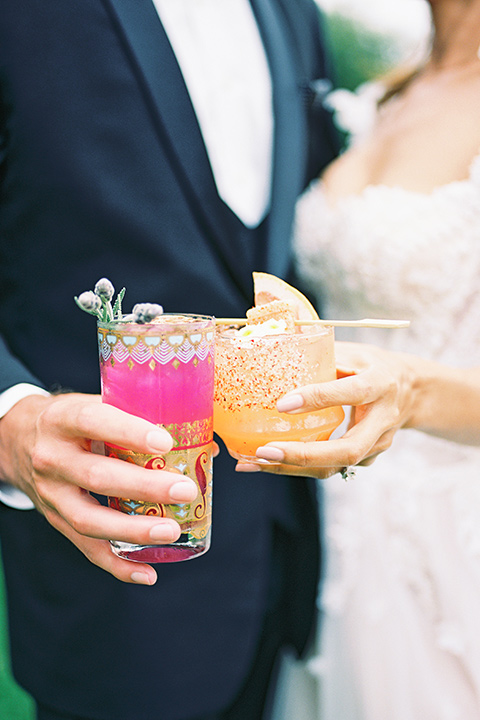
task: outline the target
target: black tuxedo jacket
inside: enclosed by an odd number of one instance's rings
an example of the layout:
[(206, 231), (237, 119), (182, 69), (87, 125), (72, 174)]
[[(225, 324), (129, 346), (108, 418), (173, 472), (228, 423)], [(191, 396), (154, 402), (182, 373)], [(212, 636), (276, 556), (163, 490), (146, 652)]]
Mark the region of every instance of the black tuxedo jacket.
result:
[[(118, 289), (126, 284), (125, 309), (140, 301), (160, 302), (168, 310), (234, 316), (242, 314), (252, 301), (251, 271), (262, 269), (285, 277), (290, 263), (289, 241), (295, 200), (307, 183), (334, 155), (337, 143), (328, 118), (307, 92), (310, 83), (326, 75), (317, 9), (311, 0), (251, 0), (269, 59), (274, 88), (275, 141), (271, 213), (257, 230), (247, 230), (219, 198), (195, 116), (177, 64), (151, 0), (1, 0), (0, 21), (0, 390), (24, 381), (85, 392), (99, 392), (95, 321), (75, 307), (72, 296), (92, 287), (99, 277), (108, 276)], [(298, 598), (292, 595), (291, 640), (301, 647), (311, 622), (316, 579), (315, 506), (302, 480), (236, 475), (225, 450), (214, 464), (213, 548), (203, 557), (188, 563), (158, 566), (159, 580), (153, 588), (122, 584), (90, 563), (39, 514), (0, 507), (0, 535), (7, 581), (13, 667), (18, 681), (40, 701), (57, 709), (104, 720), (183, 720), (227, 706), (238, 692), (255, 651), (265, 606), (273, 523), (282, 523), (302, 541), (311, 530), (309, 550), (294, 558)]]

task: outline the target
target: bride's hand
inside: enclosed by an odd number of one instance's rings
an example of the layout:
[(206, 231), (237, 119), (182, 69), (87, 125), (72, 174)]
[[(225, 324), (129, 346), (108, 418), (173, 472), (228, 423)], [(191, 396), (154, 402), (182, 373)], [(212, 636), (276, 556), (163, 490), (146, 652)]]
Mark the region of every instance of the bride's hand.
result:
[(280, 398), (277, 406), (279, 411), (297, 414), (334, 406), (352, 406), (348, 429), (343, 436), (329, 441), (305, 442), (273, 442), (258, 448), (256, 455), (260, 460), (267, 460), (270, 464), (238, 463), (237, 470), (241, 472), (264, 470), (268, 472), (325, 478), (349, 466), (371, 464), (378, 455), (389, 448), (397, 430), (408, 423), (411, 415), (414, 392), (413, 387), (414, 374), (409, 356), (388, 352), (373, 346), (361, 344), (336, 342), (337, 380), (302, 387)]

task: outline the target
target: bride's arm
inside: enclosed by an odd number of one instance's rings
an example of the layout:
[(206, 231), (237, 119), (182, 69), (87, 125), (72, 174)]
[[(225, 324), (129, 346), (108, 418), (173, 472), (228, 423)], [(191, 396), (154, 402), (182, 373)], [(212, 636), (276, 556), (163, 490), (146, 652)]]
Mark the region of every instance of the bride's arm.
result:
[(302, 443), (271, 443), (258, 449), (257, 456), (280, 464), (264, 468), (269, 471), (325, 477), (345, 466), (359, 464), (369, 464), (380, 453), (388, 449), (396, 432), (402, 428), (412, 428), (463, 444), (480, 445), (480, 368), (453, 368), (412, 355), (390, 352), (368, 345), (338, 342), (335, 347), (339, 380), (307, 386), (290, 393), (279, 400), (278, 409), (283, 412), (299, 413), (337, 405), (352, 405), (351, 423), (347, 432), (340, 438), (326, 442)]
[(383, 408), (385, 420), (389, 412), (394, 414), (394, 428), (413, 428), (463, 444), (480, 445), (480, 368), (461, 368), (451, 367), (409, 354), (388, 352), (372, 346), (352, 343), (336, 343), (336, 352), (339, 375), (350, 376), (350, 388), (346, 382), (341, 392), (351, 393), (352, 405), (363, 406), (360, 414), (379, 406)]
[(406, 360), (411, 364), (415, 379), (412, 390), (414, 400), (409, 420), (403, 426), (413, 428), (463, 444), (480, 445), (480, 368), (455, 368), (445, 366), (429, 361), (411, 357)]

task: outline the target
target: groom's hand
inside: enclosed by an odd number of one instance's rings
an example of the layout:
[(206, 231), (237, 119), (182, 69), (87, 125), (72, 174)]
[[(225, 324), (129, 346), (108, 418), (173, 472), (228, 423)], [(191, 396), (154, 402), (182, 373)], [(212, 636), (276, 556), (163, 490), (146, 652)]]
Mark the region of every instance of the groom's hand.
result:
[(114, 555), (110, 548), (109, 539), (139, 544), (169, 543), (179, 538), (180, 526), (172, 519), (147, 516), (131, 516), (101, 505), (90, 493), (164, 503), (192, 502), (197, 494), (196, 485), (189, 479), (167, 471), (146, 469), (127, 462), (92, 452), (92, 443), (105, 442), (139, 452), (160, 454), (168, 452), (172, 446), (172, 438), (166, 431), (144, 420), (102, 403), (99, 396), (72, 393), (48, 397), (33, 395), (20, 400), (0, 421), (0, 477), (26, 493), (51, 525), (73, 542), (90, 561), (124, 581), (152, 585), (156, 580), (156, 572), (151, 566), (122, 559)]

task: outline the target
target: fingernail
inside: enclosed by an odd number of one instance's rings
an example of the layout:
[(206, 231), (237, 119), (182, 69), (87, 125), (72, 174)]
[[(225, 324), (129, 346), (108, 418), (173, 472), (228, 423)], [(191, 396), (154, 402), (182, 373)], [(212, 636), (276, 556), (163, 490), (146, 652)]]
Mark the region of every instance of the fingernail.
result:
[(251, 463), (238, 463), (235, 468), (236, 472), (260, 472), (260, 469), (258, 465)]
[(287, 412), (291, 411), (296, 410), (302, 407), (304, 403), (304, 399), (302, 395), (295, 393), (296, 394), (287, 395), (281, 398), (277, 402), (277, 408), (279, 412)]
[(150, 431), (147, 435), (146, 439), (150, 449), (156, 452), (167, 452), (172, 449), (173, 443), (173, 438), (164, 430), (160, 429)]
[(191, 481), (181, 481), (183, 482), (178, 482), (171, 486), (169, 493), (171, 499), (177, 501), (187, 502), (192, 501), (197, 497), (198, 493), (198, 489), (196, 485)]
[(150, 529), (149, 534), (151, 540), (157, 541), (172, 542), (178, 538), (178, 533), (174, 529), (170, 523), (160, 523), (155, 525)]
[(284, 457), (284, 451), (280, 449), (275, 447), (266, 446), (258, 448), (256, 452), (256, 456), (262, 459), (277, 462), (283, 461)]
[(157, 576), (153, 577), (146, 573), (135, 571), (130, 575), (132, 582), (137, 584), (152, 585), (156, 582)]

